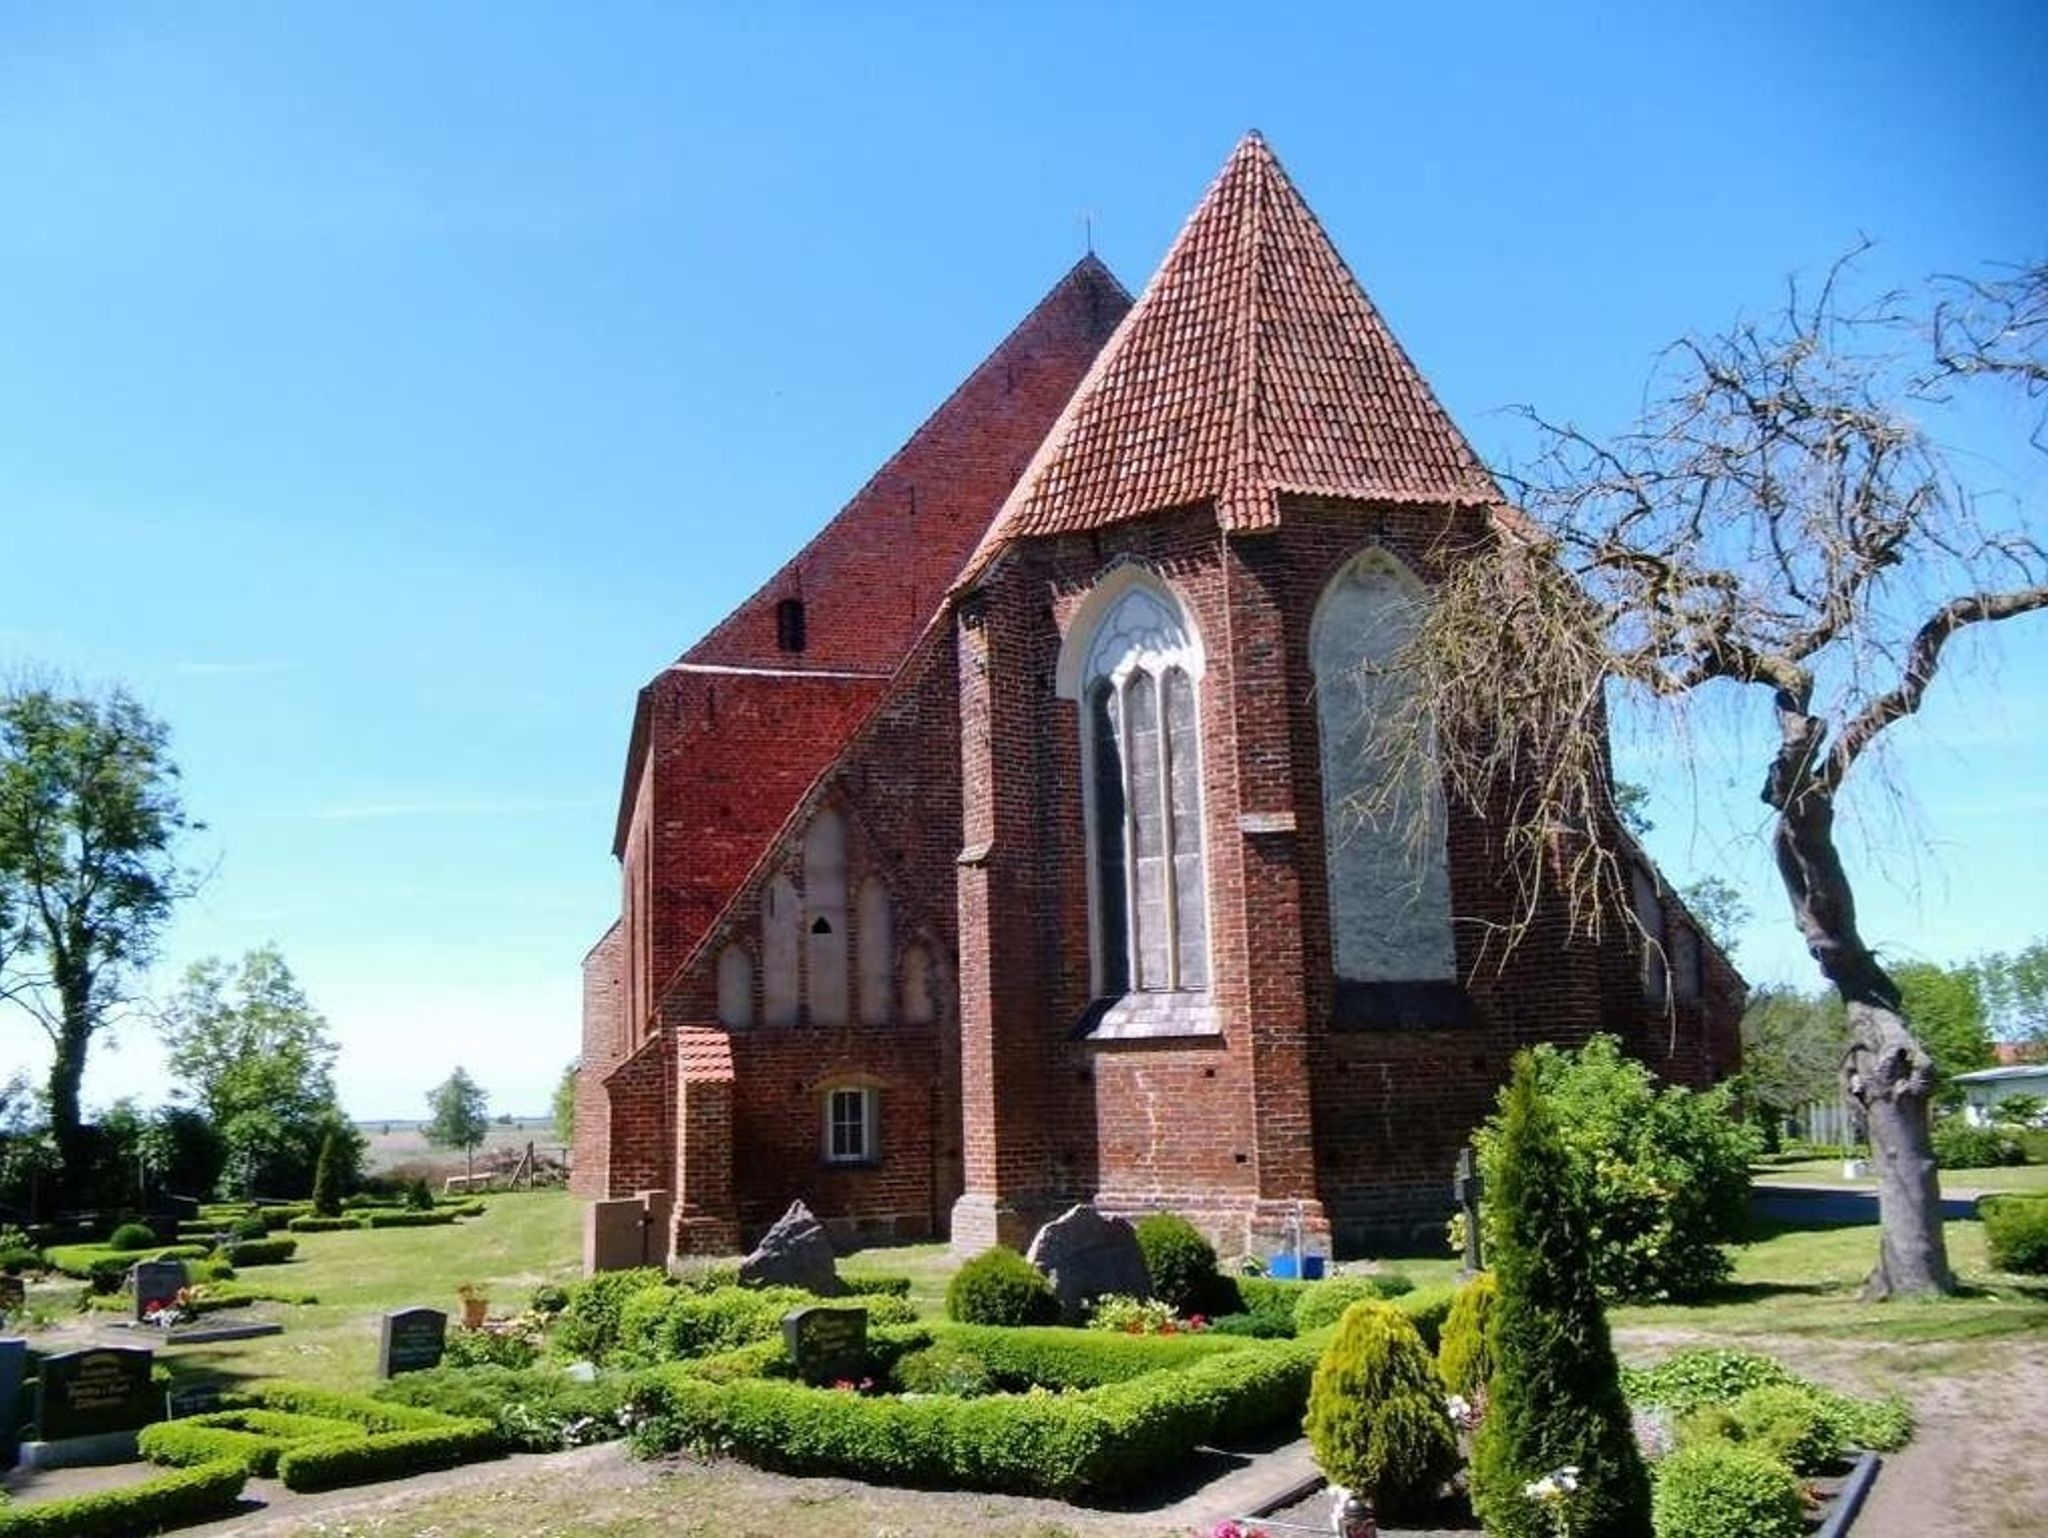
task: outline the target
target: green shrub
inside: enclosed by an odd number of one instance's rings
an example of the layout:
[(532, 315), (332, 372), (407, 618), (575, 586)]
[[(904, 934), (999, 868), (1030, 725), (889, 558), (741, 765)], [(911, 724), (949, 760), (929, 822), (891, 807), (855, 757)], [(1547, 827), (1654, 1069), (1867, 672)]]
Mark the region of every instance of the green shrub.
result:
[(308, 1441), (362, 1438), (370, 1434), (360, 1425), (346, 1421), (256, 1409), (223, 1411), (158, 1423), (143, 1429), (138, 1438), (139, 1451), (147, 1461), (175, 1465), (196, 1465), (230, 1457), (241, 1458), (250, 1476), (273, 1477), (280, 1457), (293, 1445)]
[(488, 1366), (522, 1369), (534, 1365), (540, 1354), (539, 1331), (530, 1333), (514, 1329), (459, 1329), (451, 1331), (445, 1336), (444, 1363), (457, 1368)]
[(327, 1216), (312, 1214), (293, 1218), (286, 1224), (291, 1233), (310, 1233), (329, 1232), (364, 1228), (365, 1222), (361, 1214), (345, 1213), (338, 1216)]
[[(1300, 1416), (1313, 1364), (1312, 1354), (1292, 1345), (1240, 1347), (1172, 1371), (1157, 1371), (1077, 1393), (907, 1399), (874, 1397), (757, 1378), (715, 1384), (683, 1364), (649, 1373), (635, 1405), (641, 1418), (633, 1440), (643, 1454), (717, 1447), (764, 1467), (799, 1473), (842, 1475), (877, 1483), (1063, 1496), (1110, 1493), (1145, 1483), (1197, 1446), (1249, 1435)], [(1098, 1342), (1173, 1346), (1184, 1338), (1097, 1336)], [(989, 1338), (1011, 1332), (988, 1330), (974, 1333)]]
[(44, 1259), (40, 1251), (31, 1245), (0, 1245), (0, 1272), (15, 1274), (25, 1271), (43, 1269)]
[(1492, 1375), (1492, 1362), (1487, 1333), (1493, 1306), (1498, 1296), (1498, 1284), (1492, 1272), (1481, 1272), (1459, 1289), (1443, 1331), (1438, 1356), (1439, 1373), (1450, 1391), (1474, 1402)]
[(339, 1129), (330, 1125), (323, 1134), (317, 1158), (311, 1196), (312, 1215), (332, 1218), (341, 1215)]
[(908, 1275), (864, 1274), (856, 1272), (841, 1272), (840, 1280), (848, 1292), (857, 1296), (884, 1296), (908, 1299), (912, 1289), (912, 1280)]
[(946, 1317), (964, 1323), (1014, 1327), (1051, 1324), (1060, 1316), (1058, 1300), (1045, 1276), (1014, 1250), (998, 1245), (967, 1261), (953, 1276), (946, 1294)]
[(1472, 1506), (1492, 1538), (1547, 1538), (1549, 1516), (1525, 1495), (1525, 1485), (1565, 1466), (1582, 1470), (1571, 1508), (1573, 1538), (1640, 1538), (1651, 1513), (1649, 1483), (1635, 1440), (1598, 1288), (1592, 1220), (1583, 1203), (1591, 1199), (1549, 1106), (1537, 1053), (1520, 1054), (1489, 1139), (1483, 1215), (1491, 1235), (1497, 1291), (1487, 1335), (1494, 1362), (1486, 1414), (1476, 1436), (1470, 1475)]
[(1803, 1380), (1773, 1357), (1723, 1348), (1706, 1348), (1680, 1352), (1649, 1369), (1624, 1369), (1623, 1382), (1631, 1403), (1662, 1408), (1682, 1418), (1708, 1407), (1729, 1407), (1753, 1390), (1782, 1386), (1795, 1388), (1808, 1396), (1827, 1420), (1840, 1445), (1882, 1451), (1897, 1449), (1911, 1437), (1912, 1410), (1901, 1400), (1866, 1401)]
[(377, 1229), (434, 1226), (454, 1223), (459, 1213), (453, 1208), (407, 1209), (367, 1209), (364, 1220), (367, 1227)]
[(951, 1343), (936, 1343), (931, 1346), (907, 1353), (898, 1359), (890, 1376), (891, 1386), (899, 1392), (975, 1397), (993, 1391), (994, 1379), (985, 1362), (973, 1353)]
[(1391, 1303), (1370, 1299), (1353, 1303), (1339, 1319), (1335, 1337), (1315, 1368), (1305, 1428), (1318, 1467), (1330, 1481), (1369, 1499), (1378, 1512), (1400, 1516), (1430, 1499), (1458, 1465), (1457, 1437), (1445, 1411), (1443, 1389), (1429, 1354), (1411, 1323)]
[(487, 1210), (486, 1203), (480, 1199), (473, 1198), (453, 1205), (448, 1209), (456, 1218), (472, 1218), (481, 1217)]
[(2025, 1153), (2017, 1137), (2004, 1128), (1973, 1126), (1960, 1116), (1949, 1116), (1937, 1122), (1931, 1131), (1931, 1143), (1937, 1166), (1943, 1169), (1973, 1169), (2018, 1165), (2025, 1163)]
[(244, 1307), (257, 1302), (274, 1302), (294, 1306), (310, 1306), (319, 1303), (318, 1295), (302, 1290), (229, 1283), (209, 1283), (188, 1305), (196, 1313), (202, 1314)]
[(1404, 1295), (1414, 1290), (1413, 1281), (1401, 1272), (1335, 1277), (1306, 1284), (1297, 1301), (1294, 1314), (1295, 1334), (1305, 1335), (1337, 1322), (1353, 1303), (1370, 1299), (1386, 1300)]
[(246, 1402), (236, 1408), (257, 1408), (290, 1412), (297, 1415), (354, 1423), (374, 1433), (445, 1429), (452, 1424), (451, 1418), (433, 1411), (293, 1382), (277, 1380), (259, 1383), (237, 1397)]
[[(1624, 1055), (1616, 1038), (1598, 1035), (1576, 1052), (1538, 1045), (1530, 1054), (1540, 1090), (1557, 1124), (1565, 1150), (1567, 1190), (1597, 1239), (1591, 1251), (1596, 1281), (1608, 1301), (1697, 1298), (1727, 1278), (1731, 1264), (1721, 1246), (1742, 1236), (1746, 1219), (1750, 1161), (1757, 1148), (1756, 1133), (1736, 1116), (1731, 1091), (1725, 1086), (1702, 1092), (1659, 1084), (1644, 1065)], [(1503, 1117), (1500, 1111), (1475, 1136), (1488, 1180)], [(1489, 1252), (1497, 1240), (1482, 1207), (1482, 1222)]]
[(497, 1452), (497, 1436), (491, 1421), (459, 1421), (436, 1429), (374, 1434), (351, 1440), (338, 1439), (296, 1443), (278, 1459), (277, 1478), (291, 1491), (304, 1493), (377, 1480), (396, 1478), (476, 1460)]
[(1728, 1411), (1740, 1434), (1738, 1440), (1766, 1452), (1800, 1474), (1815, 1474), (1838, 1462), (1843, 1452), (1842, 1437), (1821, 1398), (1802, 1386), (1779, 1385), (1750, 1390), (1731, 1404)]
[(116, 1251), (104, 1244), (86, 1244), (51, 1246), (43, 1252), (43, 1258), (52, 1269), (91, 1282), (99, 1292), (117, 1290), (129, 1272), (140, 1261), (150, 1259), (177, 1259), (196, 1260), (208, 1255), (209, 1246), (197, 1243), (156, 1246), (138, 1251)]
[(51, 1500), (0, 1505), (0, 1538), (121, 1538), (194, 1523), (230, 1511), (237, 1503), (247, 1474), (240, 1459), (228, 1458), (189, 1468), (183, 1468), (140, 1483), (89, 1494)]
[(404, 1374), (378, 1387), (377, 1396), (462, 1419), (492, 1421), (503, 1445), (528, 1452), (549, 1452), (618, 1438), (625, 1433), (625, 1405), (634, 1383), (630, 1377), (609, 1374), (588, 1383), (571, 1377), (558, 1368), (536, 1367), (522, 1370), (490, 1366), (464, 1368), (444, 1367)]
[(1296, 1334), (1294, 1319), (1295, 1308), (1310, 1284), (1259, 1277), (1220, 1278), (1221, 1287), (1234, 1293), (1241, 1313), (1227, 1313), (1211, 1321), (1212, 1328), (1230, 1333), (1270, 1339), (1291, 1338)]
[(282, 1264), (290, 1260), (297, 1249), (297, 1240), (288, 1236), (241, 1241), (222, 1247), (218, 1254), (231, 1265), (238, 1267), (255, 1267)]
[(1799, 1538), (1805, 1532), (1800, 1482), (1790, 1469), (1761, 1450), (1708, 1439), (1682, 1448), (1663, 1459), (1658, 1466), (1654, 1499), (1654, 1530), (1657, 1538)]
[(559, 1314), (567, 1307), (569, 1295), (566, 1287), (552, 1283), (543, 1283), (536, 1287), (531, 1296), (530, 1305), (533, 1311), (551, 1318)]
[[(273, 1225), (271, 1218), (261, 1211), (257, 1210), (238, 1217), (229, 1224), (226, 1231), (233, 1240), (262, 1240), (269, 1234)], [(289, 1220), (279, 1217), (277, 1226), (282, 1226)]]
[(1442, 1333), (1459, 1290), (1454, 1284), (1442, 1284), (1405, 1293), (1394, 1298), (1392, 1303), (1416, 1329), (1426, 1348), (1434, 1355), (1440, 1345)]
[(645, 1267), (598, 1273), (568, 1287), (568, 1300), (557, 1321), (554, 1339), (557, 1350), (569, 1356), (601, 1361), (618, 1345), (620, 1311), (627, 1299), (640, 1291), (668, 1286), (666, 1275), (658, 1268)]
[[(952, 1344), (984, 1361), (1000, 1390), (1023, 1393), (1036, 1386), (1059, 1390), (1092, 1388), (1131, 1380), (1157, 1371), (1187, 1368), (1219, 1356), (1271, 1349), (1210, 1332), (1163, 1335), (1132, 1335), (1053, 1326), (1015, 1328), (946, 1324), (931, 1328), (932, 1343)], [(1313, 1352), (1303, 1358), (1313, 1364)]]
[(158, 1242), (155, 1233), (148, 1225), (140, 1223), (124, 1223), (115, 1229), (106, 1244), (111, 1251), (130, 1253), (155, 1247)]
[(1979, 1202), (1979, 1213), (1984, 1222), (1990, 1261), (1997, 1270), (2019, 1274), (2048, 1274), (2048, 1196), (1999, 1196)]
[(1209, 1312), (1216, 1304), (1219, 1279), (1216, 1251), (1204, 1235), (1185, 1217), (1172, 1213), (1153, 1213), (1140, 1218), (1134, 1227), (1154, 1295), (1183, 1315)]
[(779, 1336), (785, 1313), (817, 1303), (816, 1297), (800, 1289), (787, 1287), (725, 1288), (703, 1295), (680, 1288), (666, 1287), (635, 1292), (621, 1306), (616, 1346), (605, 1360), (627, 1365), (652, 1366), (679, 1359), (707, 1355)]
[(415, 1178), (406, 1183), (403, 1193), (404, 1206), (409, 1210), (420, 1211), (432, 1211), (435, 1206), (435, 1199), (431, 1189), (423, 1178)]

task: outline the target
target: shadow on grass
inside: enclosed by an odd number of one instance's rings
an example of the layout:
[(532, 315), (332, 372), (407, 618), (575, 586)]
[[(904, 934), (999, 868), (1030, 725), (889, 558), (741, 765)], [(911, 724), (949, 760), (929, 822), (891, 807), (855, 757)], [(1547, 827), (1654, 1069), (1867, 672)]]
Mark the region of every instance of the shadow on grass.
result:
[(1097, 1511), (1135, 1514), (1156, 1512), (1193, 1496), (1217, 1480), (1252, 1465), (1257, 1459), (1290, 1443), (1300, 1435), (1298, 1428), (1282, 1425), (1263, 1437), (1248, 1439), (1229, 1448), (1199, 1447), (1163, 1473), (1160, 1478), (1130, 1492), (1078, 1499), (1075, 1504)]

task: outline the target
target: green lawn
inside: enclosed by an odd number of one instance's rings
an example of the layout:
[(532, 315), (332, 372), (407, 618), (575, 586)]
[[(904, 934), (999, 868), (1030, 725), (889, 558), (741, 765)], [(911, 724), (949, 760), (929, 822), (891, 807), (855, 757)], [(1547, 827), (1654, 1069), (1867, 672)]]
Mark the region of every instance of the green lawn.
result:
[[(1944, 1192), (2048, 1192), (2048, 1164), (1940, 1171), (1939, 1179)], [(1875, 1177), (1843, 1178), (1841, 1159), (1817, 1159), (1757, 1166), (1753, 1173), (1758, 1184), (1821, 1184), (1850, 1189), (1876, 1190)]]
[[(560, 1190), (493, 1195), (483, 1216), (446, 1226), (301, 1234), (295, 1258), (282, 1265), (246, 1268), (237, 1279), (250, 1285), (310, 1293), (320, 1300), (313, 1305), (253, 1304), (248, 1314), (277, 1321), (286, 1326), (282, 1335), (169, 1350), (163, 1358), (185, 1368), (239, 1378), (286, 1377), (336, 1388), (366, 1389), (375, 1382), (380, 1314), (387, 1309), (422, 1303), (460, 1314), (455, 1288), (467, 1280), (482, 1283), (491, 1291), (494, 1313), (523, 1310), (536, 1284), (567, 1281), (579, 1275), (581, 1204)], [(78, 1284), (67, 1282), (34, 1300), (55, 1307), (75, 1296)]]

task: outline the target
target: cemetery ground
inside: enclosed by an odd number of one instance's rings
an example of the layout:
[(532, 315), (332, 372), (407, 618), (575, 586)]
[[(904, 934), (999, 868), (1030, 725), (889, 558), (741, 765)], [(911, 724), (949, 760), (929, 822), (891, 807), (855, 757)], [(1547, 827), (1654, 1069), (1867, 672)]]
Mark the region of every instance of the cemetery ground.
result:
[[(1624, 1359), (1645, 1364), (1687, 1345), (1721, 1345), (1771, 1353), (1801, 1373), (1853, 1393), (1902, 1395), (1919, 1419), (1914, 1442), (1892, 1456), (1855, 1528), (1856, 1538), (1902, 1538), (1935, 1532), (2008, 1538), (2048, 1531), (2048, 1483), (2035, 1464), (2038, 1427), (2048, 1423), (2048, 1287), (1989, 1272), (1980, 1223), (1949, 1224), (1955, 1261), (1969, 1288), (1961, 1298), (1865, 1305), (1856, 1296), (1877, 1242), (1871, 1226), (1776, 1231), (1737, 1251), (1733, 1281), (1705, 1304), (1617, 1308), (1611, 1317)], [(1207, 1499), (1188, 1481), (1111, 1506), (1074, 1506), (1043, 1499), (882, 1488), (842, 1478), (793, 1478), (726, 1461), (634, 1460), (618, 1442), (563, 1453), (525, 1456), (303, 1497), (262, 1486), (269, 1508), (193, 1531), (257, 1538), (400, 1538), (534, 1538), (581, 1533), (613, 1538), (682, 1534), (809, 1538), (985, 1532), (995, 1538), (1085, 1538), (1203, 1533), (1232, 1510), (1216, 1485)], [(494, 1313), (520, 1310), (538, 1284), (571, 1280), (578, 1268), (580, 1205), (560, 1191), (493, 1195), (484, 1216), (447, 1227), (304, 1234), (291, 1262), (245, 1273), (248, 1280), (316, 1296), (315, 1304), (258, 1304), (253, 1312), (285, 1323), (283, 1335), (170, 1350), (181, 1368), (244, 1383), (281, 1377), (359, 1393), (375, 1385), (377, 1321), (384, 1309), (416, 1302), (453, 1309), (457, 1284), (475, 1281), (492, 1295)], [(911, 1278), (910, 1300), (924, 1318), (937, 1318), (953, 1263), (942, 1245), (863, 1251), (853, 1266)], [(76, 1283), (37, 1286), (30, 1307), (55, 1322), (31, 1333), (40, 1349), (55, 1349), (94, 1318), (68, 1313)], [(1425, 1286), (1452, 1276), (1453, 1261), (1435, 1256), (1387, 1262)]]

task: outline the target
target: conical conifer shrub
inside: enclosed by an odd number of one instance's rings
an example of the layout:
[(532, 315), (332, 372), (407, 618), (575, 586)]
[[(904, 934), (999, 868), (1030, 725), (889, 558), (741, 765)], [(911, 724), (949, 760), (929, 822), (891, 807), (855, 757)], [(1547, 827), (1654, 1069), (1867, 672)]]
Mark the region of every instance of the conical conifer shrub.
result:
[(1486, 1411), (1473, 1452), (1471, 1486), (1474, 1509), (1494, 1538), (1547, 1538), (1556, 1530), (1546, 1510), (1525, 1492), (1528, 1485), (1562, 1469), (1576, 1469), (1577, 1491), (1568, 1498), (1572, 1538), (1651, 1538), (1651, 1503), (1649, 1477), (1633, 1438), (1613, 1346), (1594, 1281), (1591, 1235), (1576, 1200), (1561, 1134), (1537, 1087), (1533, 1064), (1520, 1056), (1502, 1103), (1501, 1128), (1484, 1175), (1497, 1290), (1488, 1329), (1492, 1369)]
[(1445, 1409), (1443, 1387), (1432, 1360), (1412, 1322), (1388, 1302), (1364, 1299), (1351, 1305), (1342, 1316), (1334, 1338), (1315, 1369), (1304, 1427), (1318, 1466), (1330, 1481), (1369, 1501), (1381, 1515), (1414, 1511), (1434, 1497), (1458, 1465), (1455, 1435)]

